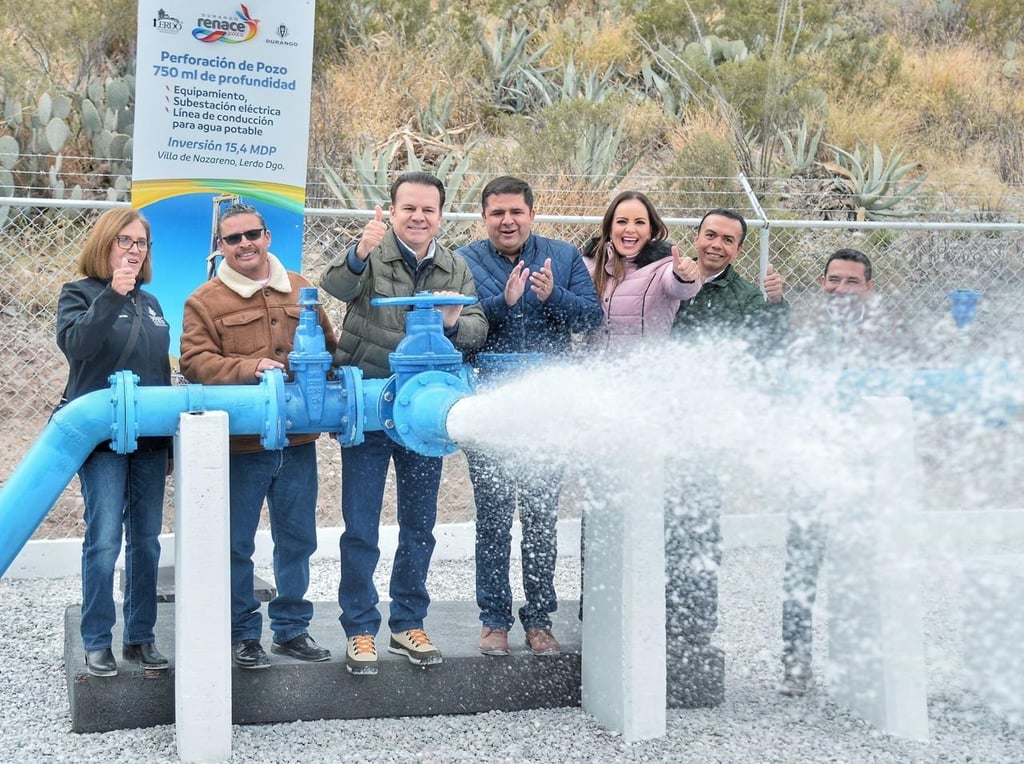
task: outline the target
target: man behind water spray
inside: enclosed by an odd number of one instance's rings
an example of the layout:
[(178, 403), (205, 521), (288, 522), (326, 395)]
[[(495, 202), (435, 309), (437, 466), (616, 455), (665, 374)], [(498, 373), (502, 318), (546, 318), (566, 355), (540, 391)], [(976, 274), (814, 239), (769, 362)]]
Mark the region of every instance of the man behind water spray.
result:
[[(879, 302), (873, 299), (875, 283), (870, 258), (856, 249), (838, 249), (827, 258), (821, 281), (821, 298), (806, 321), (795, 321), (790, 351), (795, 358), (813, 357), (824, 365), (846, 367), (857, 362), (856, 356), (874, 355), (864, 344), (874, 345), (877, 350), (888, 343), (879, 333), (891, 334), (890, 322), (881, 320)], [(783, 678), (778, 690), (784, 695), (799, 696), (808, 693), (814, 686), (812, 667), (812, 617), (817, 591), (817, 579), (825, 556), (828, 529), (818, 501), (809, 497), (792, 495), (789, 502), (786, 560), (783, 582), (782, 634), (783, 648)]]
[[(737, 340), (743, 340), (754, 354), (763, 355), (781, 346), (787, 333), (789, 306), (783, 295), (783, 279), (769, 263), (761, 287), (741, 276), (733, 264), (741, 253), (748, 227), (742, 215), (731, 209), (714, 209), (706, 213), (697, 227), (694, 248), (702, 286), (695, 296), (681, 302), (673, 321), (672, 337), (680, 341), (704, 343), (709, 353), (725, 352)], [(690, 648), (708, 645), (717, 626), (718, 592), (718, 570), (721, 560), (721, 539), (720, 520), (723, 488), (716, 472), (711, 471), (692, 478), (669, 473), (665, 519), (666, 557), (666, 633), (669, 660), (680, 660)]]

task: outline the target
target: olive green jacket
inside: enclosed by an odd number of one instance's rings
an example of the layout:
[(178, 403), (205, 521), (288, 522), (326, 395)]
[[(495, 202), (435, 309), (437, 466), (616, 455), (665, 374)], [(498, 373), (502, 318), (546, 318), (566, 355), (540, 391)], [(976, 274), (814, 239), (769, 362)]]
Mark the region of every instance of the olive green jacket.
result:
[(789, 304), (784, 300), (779, 303), (768, 303), (757, 286), (741, 276), (730, 264), (717, 278), (703, 284), (699, 292), (691, 299), (682, 301), (673, 320), (672, 335), (678, 339), (689, 338), (720, 332), (732, 334), (749, 332), (751, 341), (767, 350), (785, 339), (789, 317)]
[[(474, 278), (465, 260), (440, 244), (436, 244), (433, 258), (414, 275), (401, 252), (393, 230), (389, 230), (380, 246), (371, 252), (361, 273), (354, 272), (348, 260), (355, 257), (353, 248), (335, 257), (329, 264), (320, 281), (324, 291), (347, 303), (343, 326), (334, 360), (336, 365), (355, 365), (362, 370), (364, 378), (388, 378), (391, 374), (388, 356), (405, 336), (405, 321), (408, 308), (403, 306), (372, 306), (371, 299), (379, 297), (407, 297), (423, 291), (452, 291), (476, 297)], [(465, 305), (453, 332), (445, 332), (457, 349), (463, 352), (481, 347), (486, 341), (488, 326), (481, 304)]]

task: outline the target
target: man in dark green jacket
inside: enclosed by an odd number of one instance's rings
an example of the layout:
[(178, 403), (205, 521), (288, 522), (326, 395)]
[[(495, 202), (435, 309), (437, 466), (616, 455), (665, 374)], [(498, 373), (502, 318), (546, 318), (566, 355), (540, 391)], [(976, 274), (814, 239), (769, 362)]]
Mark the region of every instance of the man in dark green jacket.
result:
[[(783, 280), (769, 264), (762, 289), (741, 276), (733, 266), (747, 234), (746, 220), (734, 210), (716, 209), (709, 211), (700, 222), (694, 244), (702, 288), (692, 299), (681, 302), (673, 322), (672, 337), (682, 339), (746, 338), (758, 354), (781, 345), (787, 332), (789, 307), (783, 297)], [(671, 479), (666, 510), (666, 623), (669, 660), (692, 661), (691, 651), (705, 650), (717, 625), (717, 570), (721, 560), (721, 488), (714, 474), (694, 480), (679, 477)]]
[(680, 338), (712, 332), (752, 331), (754, 339), (765, 342), (777, 342), (783, 338), (788, 320), (789, 307), (783, 297), (783, 279), (769, 264), (763, 290), (739, 274), (732, 264), (741, 251), (747, 231), (746, 220), (734, 210), (716, 209), (705, 214), (699, 225), (694, 245), (697, 255), (696, 259), (703, 284), (696, 296), (680, 304), (673, 323), (673, 336)]

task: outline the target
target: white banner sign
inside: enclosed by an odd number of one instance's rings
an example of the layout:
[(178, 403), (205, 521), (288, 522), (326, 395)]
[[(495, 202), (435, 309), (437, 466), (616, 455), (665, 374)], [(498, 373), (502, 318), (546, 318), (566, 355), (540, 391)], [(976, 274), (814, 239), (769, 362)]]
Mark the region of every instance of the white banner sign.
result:
[(315, 0), (255, 0), (243, 3), (214, 0), (139, 0), (132, 201), (152, 223), (154, 243), (154, 281), (152, 286), (172, 324), (172, 348), (177, 348), (184, 299), (207, 275), (209, 258), (215, 247), (216, 223), (221, 209), (232, 203), (247, 203), (261, 211), (273, 233), (273, 252), (292, 270), (300, 270), (308, 139)]

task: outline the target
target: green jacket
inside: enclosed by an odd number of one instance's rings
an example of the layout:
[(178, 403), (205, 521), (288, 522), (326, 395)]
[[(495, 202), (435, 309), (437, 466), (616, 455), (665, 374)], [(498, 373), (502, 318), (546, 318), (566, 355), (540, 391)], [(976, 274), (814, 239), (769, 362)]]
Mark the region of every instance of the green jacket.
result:
[(692, 338), (715, 332), (750, 332), (752, 341), (768, 349), (785, 338), (788, 323), (789, 305), (785, 300), (776, 304), (768, 303), (757, 286), (741, 276), (730, 264), (718, 278), (704, 284), (698, 293), (691, 299), (682, 301), (673, 320), (672, 335), (677, 338)]
[[(465, 260), (437, 243), (433, 259), (414, 276), (400, 250), (393, 230), (389, 230), (380, 246), (371, 252), (361, 273), (354, 272), (348, 262), (355, 248), (339, 255), (330, 262), (321, 279), (321, 285), (327, 293), (347, 303), (342, 330), (334, 358), (335, 364), (359, 366), (365, 378), (388, 378), (391, 374), (388, 356), (405, 336), (406, 306), (371, 306), (371, 299), (378, 297), (406, 297), (422, 291), (452, 291), (476, 297), (474, 279)], [(459, 351), (478, 349), (484, 344), (487, 334), (487, 323), (481, 304), (465, 305), (453, 332), (445, 333)]]

